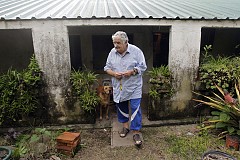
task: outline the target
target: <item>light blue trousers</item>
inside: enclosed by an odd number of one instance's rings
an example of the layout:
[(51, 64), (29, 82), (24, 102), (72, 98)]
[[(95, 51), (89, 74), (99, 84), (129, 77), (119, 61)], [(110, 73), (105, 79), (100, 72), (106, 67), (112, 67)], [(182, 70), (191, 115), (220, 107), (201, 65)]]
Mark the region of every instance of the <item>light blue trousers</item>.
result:
[[(129, 121), (130, 118), (130, 130), (135, 130), (139, 131), (142, 127), (142, 114), (140, 105), (141, 101), (141, 98), (137, 98), (139, 99), (131, 99), (131, 100), (118, 103), (116, 103), (117, 108), (118, 120), (120, 123), (124, 123)], [(131, 110), (131, 118), (129, 115), (129, 107)], [(130, 103), (130, 108), (129, 106)]]

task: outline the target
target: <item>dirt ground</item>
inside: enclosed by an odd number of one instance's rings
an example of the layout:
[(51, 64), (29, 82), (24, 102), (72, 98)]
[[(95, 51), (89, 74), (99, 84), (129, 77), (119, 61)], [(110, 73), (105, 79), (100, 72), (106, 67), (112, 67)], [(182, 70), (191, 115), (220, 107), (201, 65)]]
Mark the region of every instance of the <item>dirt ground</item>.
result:
[[(83, 159), (84, 160), (126, 160), (174, 160), (183, 160), (176, 155), (170, 154), (169, 149), (169, 145), (165, 138), (171, 135), (175, 135), (179, 136), (184, 135), (194, 135), (196, 132), (196, 125), (180, 125), (176, 126), (151, 127), (143, 127), (142, 131), (144, 138), (144, 142), (141, 149), (134, 146), (126, 147), (119, 147), (111, 148), (111, 133), (110, 129), (81, 130), (81, 136), (82, 140), (80, 149), (73, 158), (65, 157), (61, 157), (61, 159), (70, 160), (70, 159), (75, 160)], [(201, 159), (201, 156), (195, 159)]]
[[(177, 154), (171, 152), (171, 148), (176, 147), (169, 143), (169, 139), (171, 142), (171, 138), (176, 138), (172, 141), (178, 141), (178, 138), (181, 139), (180, 137), (185, 137), (189, 138), (199, 134), (196, 124), (192, 124), (188, 125), (165, 126), (157, 127), (143, 127), (142, 132), (144, 140), (142, 147), (140, 148), (133, 146), (116, 147), (112, 148), (111, 145), (111, 128), (91, 129), (87, 129), (75, 130), (81, 133), (81, 142), (78, 150), (74, 157), (67, 156), (59, 154), (55, 155), (61, 159), (58, 160), (186, 160), (201, 160), (204, 152), (210, 150), (219, 150), (226, 151), (223, 140), (220, 146), (217, 145), (221, 143), (214, 143), (217, 142), (216, 137), (209, 141), (208, 148), (202, 152), (192, 156), (191, 154), (194, 154), (195, 150), (190, 149), (185, 152), (187, 152), (185, 158)], [(235, 154), (234, 157), (237, 153), (238, 158), (240, 158), (239, 151), (234, 151), (232, 155)], [(194, 144), (196, 149), (197, 148), (202, 146), (199, 144)], [(201, 142), (196, 141), (200, 144)], [(195, 158), (188, 158), (193, 157)]]

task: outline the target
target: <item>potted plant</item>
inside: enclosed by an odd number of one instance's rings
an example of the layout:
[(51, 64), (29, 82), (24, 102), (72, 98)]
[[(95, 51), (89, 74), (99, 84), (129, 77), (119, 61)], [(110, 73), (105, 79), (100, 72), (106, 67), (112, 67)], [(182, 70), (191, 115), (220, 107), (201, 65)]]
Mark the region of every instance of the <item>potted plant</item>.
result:
[(153, 70), (148, 71), (148, 75), (150, 76), (149, 83), (150, 83), (149, 96), (148, 114), (148, 118), (151, 120), (156, 120), (161, 119), (166, 116), (168, 115), (167, 108), (171, 108), (167, 106), (169, 106), (171, 105), (170, 100), (173, 93), (172, 85), (171, 80), (171, 73), (168, 66), (162, 65), (162, 66), (154, 68), (151, 69)]
[[(211, 112), (211, 118), (210, 118), (204, 122), (203, 123), (204, 125), (202, 129), (216, 129), (220, 131), (219, 135), (219, 138), (228, 137), (226, 138), (232, 138), (230, 141), (226, 141), (227, 143), (230, 142), (233, 144), (232, 140), (236, 139), (237, 140), (236, 145), (237, 143), (237, 147), (235, 146), (234, 148), (238, 148), (238, 137), (240, 134), (239, 122), (240, 118), (240, 99), (239, 88), (240, 82), (237, 86), (235, 83), (235, 88), (236, 98), (234, 98), (227, 92), (221, 88), (216, 85), (216, 88), (219, 92), (219, 94), (215, 93), (213, 93), (214, 97), (204, 95), (200, 93), (192, 92), (194, 93), (205, 98), (206, 99), (192, 99), (195, 101), (199, 102), (208, 106), (214, 109), (216, 109), (215, 110)], [(233, 135), (237, 137), (233, 138), (232, 137)], [(229, 146), (228, 144), (225, 145)]]

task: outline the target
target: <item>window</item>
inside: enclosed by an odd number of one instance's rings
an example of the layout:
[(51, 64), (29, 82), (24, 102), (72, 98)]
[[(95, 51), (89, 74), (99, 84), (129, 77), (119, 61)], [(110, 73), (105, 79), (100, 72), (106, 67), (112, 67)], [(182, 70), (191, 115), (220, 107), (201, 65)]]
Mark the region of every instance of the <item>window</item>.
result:
[(212, 45), (212, 55), (217, 56), (217, 55), (226, 56), (239, 56), (240, 52), (240, 29), (238, 28), (211, 28), (204, 27), (201, 31), (201, 53), (205, 52), (204, 51), (203, 47), (206, 45)]
[(153, 67), (160, 67), (162, 65), (168, 65), (169, 49), (169, 33), (167, 33), (155, 32), (153, 35)]
[(30, 61), (30, 59), (34, 52), (33, 46), (32, 35), (32, 31), (29, 29), (3, 29), (1, 30), (0, 31), (0, 74), (2, 73), (6, 73), (9, 68), (15, 69), (19, 71), (23, 70), (23, 69), (27, 68), (28, 65)]

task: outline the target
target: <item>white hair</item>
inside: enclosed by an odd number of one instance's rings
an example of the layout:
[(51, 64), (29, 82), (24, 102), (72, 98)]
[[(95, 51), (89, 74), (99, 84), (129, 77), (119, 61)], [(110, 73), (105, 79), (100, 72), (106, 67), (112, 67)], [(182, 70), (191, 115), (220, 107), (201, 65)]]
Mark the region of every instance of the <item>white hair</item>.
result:
[(112, 39), (116, 38), (114, 37), (119, 37), (122, 41), (124, 44), (125, 42), (128, 43), (128, 37), (126, 33), (122, 31), (117, 31), (116, 33), (112, 35)]

